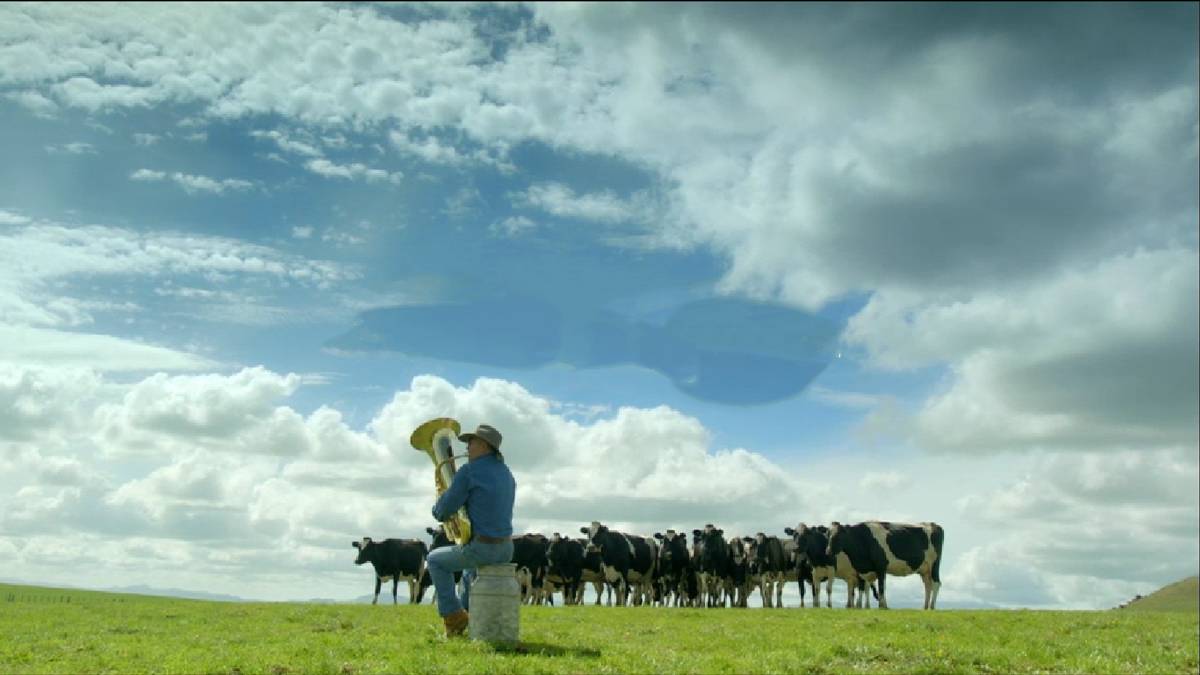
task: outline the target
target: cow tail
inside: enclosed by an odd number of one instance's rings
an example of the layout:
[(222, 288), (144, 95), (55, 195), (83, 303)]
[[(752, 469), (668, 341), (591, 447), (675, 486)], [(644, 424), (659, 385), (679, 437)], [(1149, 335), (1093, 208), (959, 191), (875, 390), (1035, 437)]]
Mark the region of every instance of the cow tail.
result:
[(944, 531), (942, 527), (935, 523), (931, 523), (931, 542), (937, 555), (932, 568), (932, 580), (940, 585), (940, 564), (942, 560), (942, 554), (944, 538)]

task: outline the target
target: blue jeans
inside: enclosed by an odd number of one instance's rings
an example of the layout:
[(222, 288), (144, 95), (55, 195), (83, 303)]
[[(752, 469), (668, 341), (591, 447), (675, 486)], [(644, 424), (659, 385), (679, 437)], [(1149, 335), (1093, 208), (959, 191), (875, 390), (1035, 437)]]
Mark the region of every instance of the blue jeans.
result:
[[(462, 546), (456, 545), (437, 548), (427, 555), (427, 566), (435, 588), (439, 614), (444, 617), (461, 609), (469, 609), (470, 586), (476, 575), (476, 568), (482, 565), (487, 565), (512, 562), (513, 544), (510, 539), (503, 543), (497, 544), (487, 544), (476, 540)], [(456, 594), (453, 572), (463, 571), (462, 580), (463, 584), (461, 604)]]

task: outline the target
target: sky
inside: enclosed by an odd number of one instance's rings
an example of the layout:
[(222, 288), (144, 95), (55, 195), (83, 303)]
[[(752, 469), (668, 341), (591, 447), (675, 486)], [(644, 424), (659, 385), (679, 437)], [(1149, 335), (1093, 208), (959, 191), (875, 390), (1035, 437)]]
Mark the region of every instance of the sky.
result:
[[(424, 537), (434, 496), (431, 462), (407, 443), (412, 429), (435, 416), (497, 427), (517, 482), (516, 531), (573, 533), (594, 520), (634, 535), (715, 525), (733, 536), (862, 519), (939, 523), (945, 530), (942, 607), (1106, 608), (1200, 571), (1200, 442), (1198, 16), (1196, 3), (938, 4), (906, 3), (165, 4), (0, 3), (0, 579), (101, 588), (148, 585), (266, 600), (353, 599), (373, 588), (350, 543), (364, 537)], [(920, 607), (922, 583), (914, 576), (888, 582), (892, 607)]]

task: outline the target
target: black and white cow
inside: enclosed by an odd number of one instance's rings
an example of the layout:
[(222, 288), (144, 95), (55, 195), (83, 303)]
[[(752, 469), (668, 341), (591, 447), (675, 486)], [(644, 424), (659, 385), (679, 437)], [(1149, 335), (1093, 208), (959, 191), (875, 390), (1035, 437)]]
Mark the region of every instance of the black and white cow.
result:
[(562, 589), (564, 605), (580, 604), (582, 600), (582, 582), (585, 552), (585, 547), (580, 541), (562, 537), (555, 532), (548, 542), (546, 557), (547, 561), (546, 580)]
[(684, 605), (688, 607), (699, 607), (703, 606), (703, 596), (699, 584), (699, 578), (697, 570), (697, 563), (694, 558), (690, 561), (688, 569), (684, 571), (684, 579), (682, 585), (684, 596)]
[(712, 524), (706, 524), (704, 529), (693, 529), (693, 559), (697, 561), (698, 584), (706, 607), (725, 606), (725, 581), (729, 574), (730, 555), (728, 543), (725, 539), (723, 530), (715, 528)]
[(726, 575), (723, 580), (726, 594), (731, 598), (733, 607), (748, 607), (747, 603), (752, 584), (750, 543), (754, 540), (747, 538), (740, 538), (735, 536), (728, 540), (729, 558)]
[(834, 522), (830, 527), (827, 555), (836, 555), (844, 551), (857, 574), (875, 573), (878, 581), (878, 604), (881, 609), (887, 609), (885, 590), (886, 575), (901, 576), (919, 574), (924, 584), (924, 609), (934, 609), (940, 585), (940, 566), (944, 537), (944, 530), (937, 523), (901, 524), (882, 521), (867, 521), (853, 525), (844, 525)]
[(512, 537), (513, 545), (512, 562), (516, 564), (516, 573), (521, 586), (521, 599), (523, 604), (543, 604), (546, 598), (543, 593), (545, 576), (548, 563), (546, 556), (549, 540), (541, 534), (525, 534)]
[[(799, 557), (807, 568), (810, 582), (813, 589), (813, 607), (819, 607), (820, 584), (826, 583), (827, 607), (832, 607), (832, 588), (835, 577), (841, 579), (847, 583), (847, 608), (869, 606), (869, 597), (865, 593), (867, 583), (874, 583), (876, 576), (874, 572), (866, 572), (860, 575), (851, 564), (848, 556), (844, 551), (833, 557), (827, 553), (829, 529), (823, 526), (808, 527), (802, 522), (795, 528), (785, 528), (785, 533), (789, 535)], [(875, 591), (873, 584), (870, 591)]]
[(805, 584), (812, 588), (812, 569), (807, 560), (798, 554), (796, 542), (791, 537), (781, 540), (786, 563), (783, 578), (784, 583), (791, 581), (797, 581), (800, 599), (800, 607), (805, 607), (806, 588)]
[(759, 531), (753, 541), (753, 568), (752, 573), (758, 577), (762, 595), (763, 607), (783, 607), (782, 599), (785, 576), (789, 564), (781, 541), (775, 536), (768, 536)]
[(372, 604), (377, 604), (382, 582), (391, 580), (393, 584), (393, 594), (394, 604), (398, 604), (397, 592), (399, 580), (403, 579), (407, 581), (409, 586), (409, 604), (420, 602), (417, 590), (419, 580), (425, 570), (425, 562), (428, 550), (424, 542), (412, 539), (386, 539), (381, 542), (375, 542), (369, 537), (365, 537), (360, 541), (352, 542), (352, 546), (359, 551), (354, 564), (361, 565), (370, 561), (375, 571), (375, 592)]
[[(439, 548), (454, 545), (454, 541), (450, 539), (445, 531), (443, 526), (439, 525), (436, 528), (427, 526), (426, 531), (431, 536), (431, 544), (429, 548), (430, 552)], [(432, 586), (432, 580), (427, 567), (421, 575), (417, 599), (417, 604), (421, 603), (426, 590)], [(456, 585), (461, 582), (462, 571), (455, 571), (454, 576)]]
[[(612, 606), (614, 598), (614, 585), (608, 582), (604, 569), (603, 559), (598, 548), (592, 545), (587, 538), (577, 539), (585, 549), (583, 567), (582, 580), (584, 584), (591, 583), (597, 597), (594, 605), (600, 605), (603, 597), (606, 606)], [(583, 588), (581, 587), (579, 593), (579, 602), (583, 603)]]
[(616, 585), (617, 605), (628, 605), (632, 595), (632, 604), (649, 604), (653, 597), (653, 585), (657, 554), (657, 545), (654, 539), (612, 531), (597, 521), (593, 521), (590, 527), (581, 527), (581, 532), (587, 535), (591, 544), (599, 551), (603, 562), (606, 580)]
[(662, 585), (663, 602), (669, 605), (673, 598), (675, 606), (682, 606), (686, 593), (686, 576), (691, 567), (689, 554), (685, 537), (672, 529), (665, 533), (656, 533), (652, 536), (660, 542), (658, 560), (657, 577)]

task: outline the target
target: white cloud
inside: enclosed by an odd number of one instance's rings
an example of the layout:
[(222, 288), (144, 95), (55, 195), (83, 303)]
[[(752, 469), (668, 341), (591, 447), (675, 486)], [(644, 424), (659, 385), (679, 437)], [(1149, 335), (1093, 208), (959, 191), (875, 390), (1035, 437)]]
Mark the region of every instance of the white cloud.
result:
[(865, 491), (882, 490), (890, 490), (894, 491), (901, 487), (905, 487), (911, 482), (908, 477), (898, 472), (870, 472), (863, 477), (859, 484), (860, 488)]
[(143, 168), (135, 171), (130, 175), (131, 180), (152, 182), (165, 180), (167, 176), (166, 172), (152, 170)]
[(172, 348), (108, 335), (23, 326), (0, 325), (0, 364), (57, 367), (92, 368), (105, 371), (198, 370), (217, 366), (211, 359)]
[(533, 184), (523, 193), (515, 196), (517, 204), (539, 209), (552, 215), (608, 223), (619, 223), (643, 220), (647, 214), (644, 197), (636, 196), (631, 200), (622, 199), (609, 190), (592, 193), (578, 194), (562, 183)]
[(1194, 251), (1166, 249), (1116, 257), (1086, 269), (1068, 270), (1048, 284), (1035, 284), (1017, 293), (980, 293), (964, 301), (934, 301), (914, 296), (879, 294), (848, 324), (846, 340), (865, 347), (873, 363), (890, 369), (948, 362), (955, 364), (948, 388), (929, 399), (914, 421), (913, 431), (922, 447), (973, 452), (1032, 447), (1099, 448), (1153, 447), (1196, 442), (1198, 394), (1197, 328), (1198, 271)]
[(50, 154), (72, 154), (76, 155), (91, 154), (98, 154), (94, 145), (84, 142), (73, 142), (60, 145), (45, 145), (46, 152)]
[(70, 226), (38, 221), (4, 211), (2, 217), (11, 226), (0, 239), (0, 362), (48, 365), (74, 365), (112, 371), (189, 370), (214, 367), (212, 359), (143, 340), (81, 332), (79, 328), (93, 323), (97, 314), (145, 314), (142, 304), (96, 290), (95, 281), (156, 276), (155, 296), (189, 297), (185, 310), (195, 316), (255, 322), (290, 320), (297, 312), (267, 305), (263, 295), (293, 284), (323, 291), (357, 277), (357, 270), (343, 265), (285, 254), (271, 248), (225, 238), (164, 232), (149, 233), (99, 226)]
[(87, 310), (89, 303), (63, 294), (60, 283), (74, 278), (103, 276), (192, 275), (237, 278), (252, 277), (323, 288), (358, 276), (353, 268), (325, 261), (310, 260), (282, 253), (268, 247), (225, 238), (168, 232), (140, 233), (127, 229), (98, 226), (71, 227), (54, 223), (30, 222), (0, 234), (0, 316), (11, 325), (78, 325), (91, 322)]
[(136, 145), (143, 146), (151, 146), (159, 142), (163, 138), (159, 135), (150, 133), (134, 133), (133, 137)]
[(312, 144), (292, 138), (287, 134), (278, 130), (265, 131), (259, 130), (251, 132), (251, 136), (256, 138), (272, 140), (282, 150), (295, 154), (308, 157), (321, 157), (323, 153)]
[[(64, 430), (79, 431), (86, 416), (81, 413), (81, 406), (94, 396), (99, 386), (99, 379), (93, 370), (85, 368), (47, 368), (24, 364), (37, 363), (37, 359), (19, 360), (9, 358), (0, 360), (0, 440), (26, 440)], [(7, 335), (4, 343), (15, 344), (8, 338), (15, 336)], [(11, 329), (0, 327), (0, 335)]]
[(0, 225), (24, 225), (30, 223), (31, 221), (28, 217), (0, 209)]
[(391, 172), (381, 169), (373, 168), (361, 163), (355, 162), (348, 164), (338, 164), (324, 158), (308, 160), (304, 167), (313, 173), (327, 177), (346, 179), (350, 180), (360, 178), (373, 182), (387, 181), (398, 185), (404, 176), (402, 172)]
[(170, 180), (183, 188), (186, 193), (193, 194), (204, 192), (216, 194), (222, 194), (226, 191), (244, 191), (253, 187), (253, 183), (240, 179), (216, 179), (201, 175), (196, 175), (179, 172), (168, 173), (149, 169), (140, 169), (135, 171), (130, 175), (131, 179), (137, 181), (152, 182)]
[(52, 100), (36, 91), (30, 90), (15, 92), (6, 94), (6, 97), (16, 102), (32, 112), (37, 116), (46, 118), (54, 116), (58, 111), (58, 105)]
[(527, 217), (518, 215), (519, 216), (511, 216), (494, 223), (489, 227), (489, 231), (497, 235), (511, 237), (517, 237), (529, 232), (537, 227), (537, 223)]
[(1197, 538), (1199, 500), (1194, 489), (1200, 474), (1194, 449), (1113, 454), (1054, 454), (1038, 457), (1025, 474), (999, 488), (959, 498), (958, 505), (972, 526), (991, 531), (993, 542), (972, 545), (947, 575), (946, 582), (985, 600), (1003, 604), (1085, 608), (1108, 608), (1167, 583), (1193, 574), (1200, 563), (1200, 542)]
[(297, 226), (292, 228), (292, 236), (298, 239), (310, 239), (315, 229), (311, 226)]
[(485, 148), (477, 148), (471, 151), (460, 151), (455, 145), (443, 143), (438, 137), (432, 135), (417, 139), (403, 132), (391, 131), (388, 136), (391, 145), (403, 154), (417, 157), (428, 163), (459, 167), (475, 164), (493, 166), (505, 172), (515, 171), (516, 167), (495, 152), (490, 152)]

